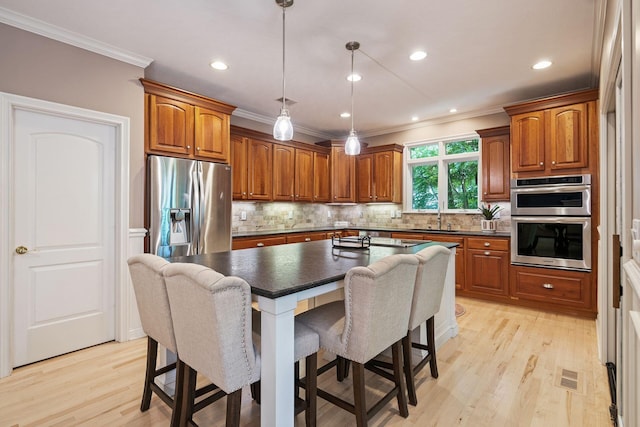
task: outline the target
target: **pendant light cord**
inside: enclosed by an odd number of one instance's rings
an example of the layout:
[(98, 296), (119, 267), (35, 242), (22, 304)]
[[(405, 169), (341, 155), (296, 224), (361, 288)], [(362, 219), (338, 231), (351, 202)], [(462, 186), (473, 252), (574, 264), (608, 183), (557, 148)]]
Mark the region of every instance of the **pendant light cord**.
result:
[(282, 54), (282, 67), (283, 71), (282, 78), (282, 109), (286, 109), (285, 85), (285, 20), (286, 10), (285, 1), (283, 0), (282, 7), (282, 47), (283, 45)]
[(355, 131), (354, 130), (354, 49), (352, 49), (351, 52), (351, 132)]

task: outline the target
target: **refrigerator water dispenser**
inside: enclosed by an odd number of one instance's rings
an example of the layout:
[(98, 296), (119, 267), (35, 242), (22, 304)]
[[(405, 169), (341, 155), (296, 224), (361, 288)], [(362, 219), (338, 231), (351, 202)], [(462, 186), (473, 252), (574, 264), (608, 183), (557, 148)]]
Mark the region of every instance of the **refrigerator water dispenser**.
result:
[(190, 236), (189, 227), (191, 214), (189, 209), (170, 209), (171, 226), (169, 240), (169, 245), (181, 245), (190, 243), (189, 236)]

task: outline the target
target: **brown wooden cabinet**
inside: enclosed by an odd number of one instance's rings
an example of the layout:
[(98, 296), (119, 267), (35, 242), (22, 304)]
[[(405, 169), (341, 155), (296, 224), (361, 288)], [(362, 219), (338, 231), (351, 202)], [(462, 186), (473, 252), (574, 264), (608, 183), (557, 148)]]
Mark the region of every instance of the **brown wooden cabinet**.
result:
[(385, 202), (402, 203), (402, 147), (397, 145), (393, 146), (389, 146), (366, 148), (364, 153), (359, 156), (356, 161), (357, 181), (357, 201), (362, 203), (377, 202)]
[(510, 126), (503, 126), (501, 127), (493, 128), (476, 131), (482, 139), (482, 163), (481, 167), (482, 181), (482, 200), (487, 202), (492, 201), (506, 201), (510, 200)]
[(295, 176), (294, 172), (295, 162), (295, 150), (293, 147), (277, 144), (273, 144), (273, 201), (294, 201), (294, 180)]
[(546, 309), (560, 310), (566, 313), (594, 317), (596, 313), (594, 292), (591, 286), (591, 273), (586, 272), (519, 266), (511, 266), (511, 295), (523, 305)]
[(330, 148), (330, 174), (329, 172), (330, 181), (329, 185), (330, 191), (330, 201), (336, 203), (352, 203), (356, 201), (356, 171), (355, 156), (345, 154), (344, 142), (338, 141), (324, 141), (317, 143), (317, 145)]
[(331, 171), (330, 164), (330, 154), (317, 152), (313, 151), (313, 202), (330, 202), (331, 198), (330, 175)]
[(327, 238), (327, 232), (311, 232), (309, 233), (291, 234), (286, 236), (286, 243), (311, 242), (309, 241), (326, 240)]
[(236, 134), (231, 135), (231, 162), (233, 178), (233, 200), (253, 200), (270, 201), (272, 198), (272, 166), (273, 162), (272, 149), (272, 144), (268, 142)]
[(145, 150), (148, 153), (200, 159), (228, 163), (230, 154), (230, 126), (229, 117), (235, 107), (218, 101), (145, 79), (140, 79), (145, 89), (145, 111), (146, 115)]
[(243, 249), (261, 247), (279, 245), (287, 243), (286, 236), (282, 235), (267, 235), (269, 236), (255, 237), (251, 237), (233, 238), (232, 243), (232, 250)]
[(597, 146), (597, 90), (588, 90), (529, 102), (504, 108), (511, 117), (511, 171), (514, 176), (551, 175), (559, 175), (573, 173), (588, 173), (597, 167), (597, 150), (592, 146)]
[(507, 297), (509, 293), (509, 268), (510, 264), (509, 239), (501, 238), (488, 238), (468, 237), (466, 251), (466, 276), (465, 291), (472, 293), (479, 293), (482, 297), (489, 296)]

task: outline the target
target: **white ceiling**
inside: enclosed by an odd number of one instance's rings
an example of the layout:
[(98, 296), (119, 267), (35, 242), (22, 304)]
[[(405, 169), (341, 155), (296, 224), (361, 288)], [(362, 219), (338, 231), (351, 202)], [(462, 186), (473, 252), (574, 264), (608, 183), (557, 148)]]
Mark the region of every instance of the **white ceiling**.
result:
[[(289, 108), (296, 131), (324, 138), (346, 138), (351, 120), (340, 118), (339, 113), (350, 110), (350, 84), (346, 79), (352, 59), (344, 44), (353, 40), (362, 44), (355, 56), (355, 69), (364, 78), (355, 84), (355, 127), (361, 137), (411, 127), (414, 114), (422, 121), (450, 119), (449, 108), (456, 107), (458, 118), (500, 111), (502, 106), (532, 98), (596, 86), (600, 44), (599, 30), (601, 0), (362, 0), (297, 0), (286, 12), (286, 96), (295, 102)], [(82, 0), (0, 0), (0, 21), (27, 28), (48, 26), (51, 31), (77, 40), (78, 35), (154, 60), (145, 72), (146, 77), (238, 106), (235, 114), (271, 124), (278, 115), (282, 93), (282, 9), (272, 0)], [(414, 49), (426, 49), (429, 57), (417, 63), (407, 58)], [(223, 72), (212, 70), (208, 64), (216, 58), (226, 61), (230, 68)], [(554, 61), (551, 69), (532, 71), (531, 65), (541, 59)]]

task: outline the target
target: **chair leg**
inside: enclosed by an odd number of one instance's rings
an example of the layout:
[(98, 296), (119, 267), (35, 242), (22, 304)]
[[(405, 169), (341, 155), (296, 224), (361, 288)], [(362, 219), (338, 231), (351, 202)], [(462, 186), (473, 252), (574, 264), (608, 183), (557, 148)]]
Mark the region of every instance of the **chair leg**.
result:
[(305, 419), (307, 427), (316, 427), (317, 411), (317, 353), (314, 353), (306, 358), (305, 364), (306, 376), (306, 381), (305, 400), (306, 402)]
[[(173, 398), (173, 404), (170, 425), (172, 427), (179, 427), (181, 420), (181, 413), (184, 408), (185, 389), (184, 385), (186, 372), (185, 364), (178, 358), (176, 362), (176, 371), (175, 392)], [(193, 383), (194, 389), (194, 399), (195, 397), (195, 382)], [(187, 392), (187, 398), (189, 397)]]
[(400, 415), (405, 418), (409, 416), (407, 404), (406, 390), (402, 373), (401, 345), (401, 341), (398, 341), (392, 345), (392, 353), (394, 377), (395, 384), (398, 389), (397, 398)]
[(226, 422), (226, 427), (239, 427), (240, 423), (240, 411), (241, 405), (242, 389), (239, 389), (227, 395)]
[(432, 317), (427, 320), (426, 324), (427, 328), (427, 341), (429, 349), (429, 354), (431, 355), (430, 366), (431, 374), (433, 378), (438, 378), (438, 373), (436, 357), (436, 350), (434, 328), (434, 317)]
[(300, 365), (298, 360), (294, 364), (294, 397), (295, 399), (299, 398), (299, 392), (300, 386), (299, 388), (300, 380)]
[(409, 333), (403, 338), (402, 343), (403, 356), (404, 360), (403, 364), (406, 382), (409, 403), (413, 406), (417, 406), (417, 399), (413, 369), (412, 355), (412, 351), (411, 332), (407, 332)]
[(354, 410), (356, 418), (357, 427), (366, 427), (368, 422), (367, 417), (367, 413), (365, 395), (364, 370), (364, 364), (353, 362), (353, 378), (354, 400)]
[(158, 343), (152, 338), (148, 336), (147, 343), (147, 351), (146, 368), (142, 400), (140, 410), (143, 412), (149, 410), (152, 395), (151, 384), (154, 381), (156, 368)]
[(258, 381), (250, 385), (250, 389), (252, 398), (255, 400), (258, 405), (260, 405), (261, 401), (261, 385), (260, 381)]
[(182, 384), (182, 391), (180, 395), (179, 427), (187, 427), (192, 421), (194, 410), (195, 392), (196, 388), (197, 372), (185, 363), (178, 359), (178, 369), (182, 371), (182, 373), (176, 374), (180, 376)]
[(340, 356), (335, 356), (337, 357), (336, 374), (336, 378), (338, 382), (342, 382), (345, 378), (346, 377), (344, 372), (345, 368), (346, 360)]

